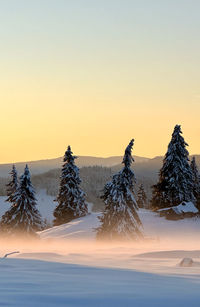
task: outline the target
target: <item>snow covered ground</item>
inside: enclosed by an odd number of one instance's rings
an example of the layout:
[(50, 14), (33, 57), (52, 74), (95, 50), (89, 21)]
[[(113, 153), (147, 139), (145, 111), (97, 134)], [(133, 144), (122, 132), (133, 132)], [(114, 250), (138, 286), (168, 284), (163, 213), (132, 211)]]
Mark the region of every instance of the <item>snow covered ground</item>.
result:
[(71, 239), (75, 240), (76, 239), (81, 240), (81, 239), (85, 240), (89, 239), (90, 241), (91, 239), (95, 240), (95, 229), (99, 224), (98, 218), (99, 214), (100, 213), (92, 213), (87, 216), (68, 223), (63, 225), (53, 227), (48, 229), (41, 232), (40, 233), (40, 237), (43, 239), (55, 238), (62, 239)]
[[(28, 242), (1, 242), (0, 257), (9, 251), (19, 250), (21, 254), (11, 256), (5, 259), (0, 259), (0, 287), (1, 291), (0, 300), (0, 306), (20, 306), (24, 307), (35, 306), (83, 306), (91, 307), (134, 306), (139, 307), (148, 306), (175, 306), (179, 304), (183, 307), (188, 305), (199, 306), (200, 298), (200, 219), (188, 219), (176, 221), (169, 221), (147, 210), (140, 210), (139, 214), (144, 226), (144, 232), (147, 236), (145, 242), (138, 244), (98, 244), (95, 239), (95, 229), (98, 225), (98, 213), (92, 213), (85, 217), (78, 219), (67, 224), (48, 229), (40, 233), (40, 240)], [(38, 196), (38, 207), (44, 217), (51, 223), (53, 210), (56, 204), (51, 196), (46, 196), (44, 192), (40, 192)], [(185, 257), (191, 257), (194, 261), (194, 267), (181, 267), (177, 264)], [(5, 198), (0, 197), (0, 214), (3, 214), (9, 205), (3, 202)]]
[(19, 259), (2, 259), (0, 262), (1, 273), (0, 284), (1, 293), (0, 298), (0, 306), (31, 307), (39, 306), (42, 307), (60, 306), (71, 307), (134, 307), (144, 307), (148, 306), (157, 307), (167, 306), (174, 307), (180, 305), (183, 307), (190, 306), (196, 307), (199, 306), (200, 292), (199, 294), (200, 282), (200, 276), (192, 276), (186, 277), (177, 276), (157, 275), (148, 273), (138, 272), (134, 270), (127, 270), (104, 268), (99, 268), (88, 266), (81, 266), (68, 264)]

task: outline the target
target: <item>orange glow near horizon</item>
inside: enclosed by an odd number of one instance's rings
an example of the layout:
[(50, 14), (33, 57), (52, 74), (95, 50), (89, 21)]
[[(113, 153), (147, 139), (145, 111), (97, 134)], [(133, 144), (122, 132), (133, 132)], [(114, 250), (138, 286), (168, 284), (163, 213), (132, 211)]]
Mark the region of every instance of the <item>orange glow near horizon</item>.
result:
[[(189, 144), (189, 150), (191, 154), (196, 154), (200, 153), (199, 146), (199, 115), (195, 112), (188, 117), (188, 112), (187, 108), (183, 109), (180, 115), (178, 108), (173, 108), (174, 112), (173, 115), (171, 107), (167, 109), (164, 116), (160, 116), (162, 107), (158, 105), (144, 108), (137, 106), (133, 103), (128, 106), (121, 105), (109, 107), (103, 106), (99, 107), (83, 101), (81, 105), (77, 103), (53, 103), (49, 105), (45, 103), (39, 103), (36, 105), (29, 100), (29, 104), (23, 103), (10, 107), (4, 108), (4, 117), (0, 123), (0, 131), (7, 130), (2, 134), (1, 141), (0, 162), (2, 163), (43, 159), (55, 158), (63, 155), (66, 149), (68, 144), (70, 144), (75, 155), (101, 156), (101, 157), (122, 155), (125, 147), (131, 138), (135, 138), (135, 142), (133, 153), (135, 155), (150, 157), (164, 154), (171, 137), (174, 125), (183, 123), (182, 128), (185, 139)], [(159, 112), (154, 112), (155, 109), (159, 110)], [(76, 109), (78, 104), (80, 109)]]
[(135, 138), (133, 155), (152, 157), (165, 154), (175, 124), (180, 124), (191, 154), (200, 154), (199, 136), (200, 132), (199, 118), (200, 106), (199, 79), (200, 81), (199, 58), (200, 47), (197, 39), (198, 35), (197, 30), (200, 25), (199, 14), (200, 4), (193, 6), (182, 2), (182, 8), (173, 3), (152, 4), (145, 0), (145, 5), (137, 1), (128, 1), (126, 6), (122, 0), (117, 3), (113, 0), (96, 2), (56, 1), (42, 1), (37, 0), (30, 2), (12, 3), (12, 10), (8, 2), (0, 3), (0, 14), (2, 25), (0, 30), (2, 44), (0, 62), (0, 95), (1, 111), (0, 126), (1, 140), (0, 163), (47, 159), (62, 156), (69, 143), (76, 155), (104, 157), (122, 155), (130, 139)]

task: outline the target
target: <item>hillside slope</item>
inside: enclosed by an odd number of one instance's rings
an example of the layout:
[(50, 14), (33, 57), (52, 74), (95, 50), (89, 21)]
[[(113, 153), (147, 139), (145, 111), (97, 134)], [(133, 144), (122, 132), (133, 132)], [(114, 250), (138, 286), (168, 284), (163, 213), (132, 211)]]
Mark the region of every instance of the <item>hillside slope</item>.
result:
[[(42, 160), (21, 162), (15, 163), (17, 169), (19, 173), (22, 173), (25, 166), (28, 163), (30, 169), (32, 174), (40, 174), (48, 171), (53, 169), (60, 168), (62, 164), (63, 157), (58, 157), (60, 158)], [(78, 156), (78, 158), (76, 162), (79, 167), (90, 166), (100, 166), (111, 167), (118, 164), (122, 162), (122, 156), (116, 156), (105, 158), (98, 157), (84, 156)], [(12, 166), (12, 162), (8, 164), (0, 164), (0, 177), (7, 177), (9, 173)], [(134, 156), (136, 163), (140, 163), (148, 161), (148, 158)]]
[[(144, 227), (144, 234), (148, 237), (150, 237), (160, 241), (159, 244), (164, 244), (165, 250), (167, 247), (167, 243), (170, 242), (172, 248), (174, 240), (176, 243), (176, 247), (183, 246), (187, 243), (188, 247), (192, 244), (195, 249), (200, 243), (200, 239), (199, 235), (200, 231), (200, 219), (186, 219), (175, 221), (171, 221), (167, 220), (163, 217), (159, 217), (156, 213), (145, 209), (139, 209), (139, 215)], [(92, 213), (87, 216), (74, 220), (69, 223), (58, 226), (53, 227), (43, 231), (39, 233), (41, 238), (44, 239), (57, 238), (64, 239), (95, 240), (95, 228), (99, 226), (99, 221), (98, 216), (102, 213)], [(183, 233), (184, 235), (184, 241), (183, 238)]]

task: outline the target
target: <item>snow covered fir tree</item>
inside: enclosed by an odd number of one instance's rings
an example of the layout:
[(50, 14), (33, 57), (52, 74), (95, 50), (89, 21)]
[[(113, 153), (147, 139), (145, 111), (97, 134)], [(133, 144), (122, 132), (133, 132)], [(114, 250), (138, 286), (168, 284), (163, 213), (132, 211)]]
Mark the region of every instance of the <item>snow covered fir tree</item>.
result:
[(45, 225), (37, 208), (36, 209), (36, 204), (35, 192), (31, 182), (30, 174), (28, 166), (26, 165), (24, 173), (20, 178), (19, 186), (16, 191), (12, 196), (12, 200), (13, 204), (9, 210), (5, 212), (0, 222), (0, 230), (4, 233), (8, 235), (13, 235), (17, 234), (26, 235), (34, 235), (36, 231), (43, 229)]
[(142, 229), (142, 224), (139, 217), (137, 212), (138, 208), (134, 195), (134, 190), (135, 176), (133, 170), (131, 169), (131, 165), (134, 160), (131, 154), (134, 141), (135, 140), (131, 140), (125, 151), (123, 162), (124, 166), (121, 171), (117, 173), (112, 177), (112, 181), (108, 182), (105, 186), (103, 192), (102, 198), (105, 204), (105, 209), (103, 213), (99, 218), (100, 222), (100, 225), (97, 229), (97, 240), (137, 240), (143, 238)]
[(196, 205), (199, 211), (200, 211), (200, 176), (199, 171), (197, 166), (195, 157), (193, 157), (191, 161), (191, 164), (190, 164), (192, 172), (193, 180), (193, 193), (196, 199)]
[(147, 198), (144, 188), (143, 184), (142, 183), (139, 187), (137, 195), (137, 203), (140, 209), (141, 208), (145, 208), (147, 204)]
[(62, 168), (62, 172), (60, 180), (60, 185), (59, 192), (57, 198), (58, 204), (54, 211), (54, 225), (58, 225), (66, 223), (71, 221), (77, 218), (82, 217), (88, 214), (88, 210), (87, 205), (85, 201), (85, 194), (80, 187), (81, 181), (79, 174), (79, 168), (75, 164), (75, 160), (77, 157), (72, 155), (73, 153), (69, 145), (63, 159), (64, 163)]
[(176, 125), (173, 132), (171, 141), (168, 146), (168, 149), (163, 161), (163, 165), (159, 173), (159, 179), (158, 183), (153, 186), (153, 193), (151, 203), (152, 208), (155, 209), (166, 208), (179, 205), (184, 201), (187, 202), (191, 202), (195, 204), (196, 201), (193, 190), (193, 176), (191, 168), (189, 162), (189, 154), (186, 148), (188, 145), (185, 141), (182, 135), (181, 127), (180, 125)]
[(14, 164), (10, 173), (11, 177), (11, 178), (10, 182), (6, 185), (7, 189), (7, 194), (8, 198), (5, 200), (8, 202), (13, 203), (13, 196), (15, 193), (18, 187), (18, 181), (17, 172)]

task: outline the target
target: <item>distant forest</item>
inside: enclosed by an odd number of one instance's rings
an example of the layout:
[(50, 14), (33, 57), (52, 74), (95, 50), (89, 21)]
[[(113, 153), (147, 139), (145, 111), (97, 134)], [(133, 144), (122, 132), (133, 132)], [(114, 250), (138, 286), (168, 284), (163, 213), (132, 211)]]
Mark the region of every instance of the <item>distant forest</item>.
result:
[[(121, 165), (113, 167), (109, 168), (110, 167), (93, 166), (85, 167), (80, 168), (80, 176), (82, 180), (82, 185), (81, 183), (82, 188), (86, 193), (86, 200), (94, 204), (93, 210), (98, 211), (104, 208), (104, 204), (99, 197), (103, 188), (107, 181), (109, 181), (116, 170), (120, 169)], [(36, 190), (45, 189), (48, 195), (56, 196), (58, 192), (59, 184), (59, 177), (61, 173), (61, 169), (56, 169), (48, 171), (42, 174), (34, 175), (32, 177), (32, 182)], [(135, 187), (136, 194), (140, 184), (143, 183), (145, 189), (148, 197), (150, 200), (151, 194), (151, 187), (155, 182), (155, 178), (154, 180), (148, 177), (136, 174), (137, 181)], [(9, 180), (6, 178), (0, 178), (0, 195), (6, 195), (6, 184)]]
[[(113, 166), (82, 166), (78, 164), (99, 162), (97, 157), (94, 161), (89, 156), (85, 161), (85, 157), (81, 157), (77, 159), (77, 164), (80, 168), (80, 176), (82, 180), (82, 188), (86, 193), (86, 200), (94, 204), (93, 210), (99, 211), (104, 207), (103, 203), (99, 197), (103, 188), (107, 181), (111, 179), (112, 175), (121, 169), (122, 164), (118, 164)], [(135, 157), (135, 163), (133, 163), (133, 168), (136, 177), (135, 194), (137, 194), (138, 188), (141, 183), (143, 184), (148, 200), (150, 200), (152, 195), (151, 186), (157, 182), (159, 169), (161, 168), (163, 157), (159, 156), (151, 159)], [(32, 182), (36, 190), (45, 189), (48, 195), (57, 196), (59, 185), (59, 179), (61, 172), (61, 168), (56, 168), (46, 171), (45, 170), (45, 161), (37, 161), (33, 163), (30, 163), (30, 167)], [(11, 170), (12, 164), (8, 165), (1, 164), (0, 167), (0, 195), (2, 196), (6, 195), (6, 184), (9, 180), (8, 175), (9, 170)], [(100, 163), (119, 163), (121, 156), (116, 158), (107, 158), (105, 162), (100, 160)], [(25, 163), (17, 163), (16, 165), (19, 175), (20, 175)], [(195, 155), (198, 167), (200, 168), (200, 155)], [(56, 164), (50, 161), (52, 160), (47, 160), (49, 168)], [(38, 174), (34, 173), (40, 169), (43, 170), (43, 173)], [(61, 164), (60, 158), (55, 161), (59, 160), (60, 166)], [(190, 160), (193, 158), (190, 155)]]

